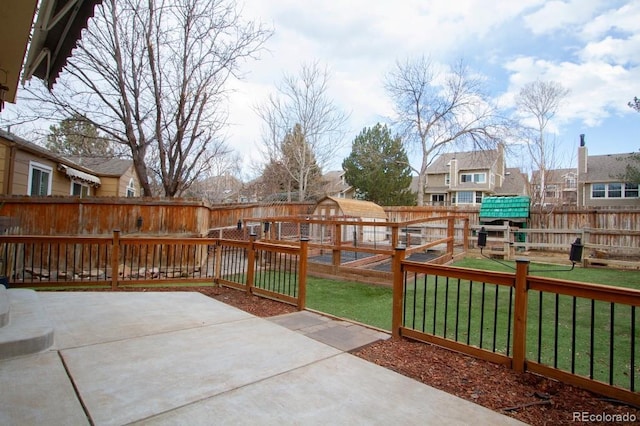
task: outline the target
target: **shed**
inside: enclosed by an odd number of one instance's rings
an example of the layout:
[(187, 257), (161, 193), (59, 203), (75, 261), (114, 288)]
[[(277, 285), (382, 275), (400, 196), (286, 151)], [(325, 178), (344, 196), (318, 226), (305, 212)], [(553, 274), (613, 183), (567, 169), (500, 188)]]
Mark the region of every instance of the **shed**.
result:
[(356, 218), (365, 221), (372, 221), (381, 219), (386, 221), (387, 217), (383, 208), (379, 205), (369, 201), (339, 198), (327, 196), (319, 201), (314, 209), (313, 215), (328, 218), (345, 217)]
[[(318, 201), (313, 212), (313, 216), (323, 218), (328, 220), (335, 219), (343, 220), (349, 222), (387, 222), (387, 215), (383, 208), (379, 205), (369, 201), (339, 198), (327, 196)], [(360, 235), (359, 240), (373, 242), (387, 239), (386, 232), (381, 232), (381, 227), (355, 225), (356, 224), (350, 224), (342, 227), (342, 237), (343, 241), (352, 241), (355, 235)]]

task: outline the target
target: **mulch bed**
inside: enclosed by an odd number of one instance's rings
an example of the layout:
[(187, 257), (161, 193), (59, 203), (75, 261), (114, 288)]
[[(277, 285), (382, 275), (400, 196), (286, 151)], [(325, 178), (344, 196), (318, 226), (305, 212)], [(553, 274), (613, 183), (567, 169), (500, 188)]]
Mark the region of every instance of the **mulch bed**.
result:
[[(587, 413), (597, 420), (604, 415), (615, 421), (615, 415), (635, 417), (636, 425), (640, 420), (640, 407), (634, 407), (614, 401), (581, 389), (529, 373), (517, 373), (505, 367), (432, 345), (411, 341), (407, 339), (391, 339), (378, 342), (356, 351), (354, 355), (446, 392), (533, 425), (586, 424), (592, 425), (616, 423), (611, 421), (574, 421), (574, 413)], [(127, 288), (119, 291), (198, 291), (210, 297), (261, 317), (274, 316), (297, 311), (295, 307), (276, 301), (256, 296), (249, 296), (245, 292), (223, 287), (191, 287), (187, 288)]]

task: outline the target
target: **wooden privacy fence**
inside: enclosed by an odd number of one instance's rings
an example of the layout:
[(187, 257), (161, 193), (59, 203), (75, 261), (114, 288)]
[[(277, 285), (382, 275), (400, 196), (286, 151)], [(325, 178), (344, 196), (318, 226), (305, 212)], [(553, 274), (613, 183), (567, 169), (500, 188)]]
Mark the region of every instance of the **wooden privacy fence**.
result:
[(406, 260), (404, 249), (399, 248), (394, 256), (394, 274), (392, 332), (394, 336), (401, 336), (432, 343), (487, 360), (507, 365), (517, 371), (530, 371), (634, 404), (640, 404), (640, 319), (637, 313), (640, 302), (640, 290), (622, 288), (530, 276), (528, 260), (520, 260), (514, 273), (492, 272), (411, 262)]
[(113, 289), (124, 286), (141, 285), (217, 284), (230, 286), (293, 304), (301, 310), (305, 307), (306, 270), (308, 243), (304, 240), (298, 243), (277, 244), (256, 241), (254, 235), (247, 241), (230, 240), (215, 238), (182, 238), (121, 236), (119, 231), (114, 231), (112, 236), (92, 237), (73, 237), (0, 235), (0, 274), (5, 277), (10, 287), (47, 288), (78, 287), (109, 287)]
[[(508, 221), (500, 225), (472, 225), (472, 232), (476, 233), (483, 227), (489, 234), (487, 252), (494, 255), (500, 255), (507, 259), (513, 259), (519, 251), (539, 250), (556, 252), (569, 250), (576, 238), (580, 238), (581, 242), (584, 246), (583, 266), (598, 265), (606, 265), (622, 267), (640, 268), (640, 230), (601, 229), (597, 228), (553, 229), (535, 229), (510, 226)], [(472, 235), (471, 240), (476, 241), (476, 237)]]

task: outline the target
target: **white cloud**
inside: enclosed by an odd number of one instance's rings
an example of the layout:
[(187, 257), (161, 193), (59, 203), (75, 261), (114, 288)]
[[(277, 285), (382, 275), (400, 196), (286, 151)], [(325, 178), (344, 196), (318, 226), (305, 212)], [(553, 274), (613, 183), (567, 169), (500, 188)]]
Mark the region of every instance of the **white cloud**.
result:
[(577, 28), (582, 28), (582, 25), (593, 17), (597, 10), (604, 4), (610, 4), (611, 0), (573, 0), (565, 1), (558, 0), (545, 2), (541, 8), (525, 16), (524, 20), (527, 27), (533, 34), (539, 35), (561, 29), (565, 31), (573, 32)]

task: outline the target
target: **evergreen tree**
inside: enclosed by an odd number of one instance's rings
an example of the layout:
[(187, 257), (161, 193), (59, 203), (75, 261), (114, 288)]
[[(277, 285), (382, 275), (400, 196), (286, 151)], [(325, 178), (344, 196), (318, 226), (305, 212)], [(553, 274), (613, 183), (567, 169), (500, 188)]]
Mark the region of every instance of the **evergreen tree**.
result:
[(416, 205), (416, 196), (410, 189), (412, 179), (410, 165), (400, 137), (392, 137), (389, 128), (378, 123), (372, 128), (365, 128), (354, 140), (351, 154), (343, 162), (342, 166), (345, 173), (345, 179), (348, 184), (356, 188), (360, 198), (382, 205)]
[(109, 158), (114, 156), (114, 152), (109, 141), (99, 135), (98, 129), (83, 117), (79, 115), (75, 115), (71, 117), (63, 119), (58, 126), (54, 125), (50, 126), (50, 133), (47, 137), (46, 148), (55, 153), (74, 156), (90, 157), (94, 158), (99, 157)]

